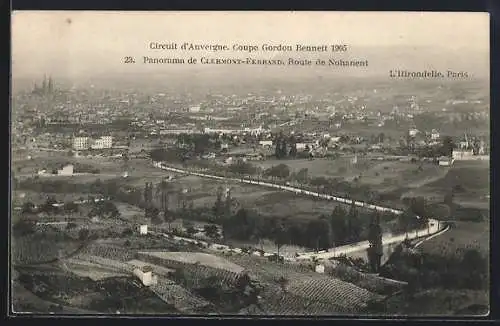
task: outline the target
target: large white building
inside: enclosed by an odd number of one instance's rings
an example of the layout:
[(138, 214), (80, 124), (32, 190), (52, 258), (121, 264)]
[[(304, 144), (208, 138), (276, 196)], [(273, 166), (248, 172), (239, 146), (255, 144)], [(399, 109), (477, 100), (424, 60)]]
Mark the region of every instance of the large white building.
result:
[(91, 146), (92, 149), (107, 149), (112, 148), (112, 136), (103, 136), (99, 138), (94, 140)]
[(113, 143), (113, 139), (112, 136), (103, 136), (97, 139), (91, 139), (88, 137), (74, 137), (73, 140), (73, 148), (76, 150), (86, 150), (90, 148), (93, 149), (105, 149), (112, 148)]
[(85, 150), (89, 148), (90, 142), (89, 137), (74, 137), (73, 140), (73, 148), (76, 150)]

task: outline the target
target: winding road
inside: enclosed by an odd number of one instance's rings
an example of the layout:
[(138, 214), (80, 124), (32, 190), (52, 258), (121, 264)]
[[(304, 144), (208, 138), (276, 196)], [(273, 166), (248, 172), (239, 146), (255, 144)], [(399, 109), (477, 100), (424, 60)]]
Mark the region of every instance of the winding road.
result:
[[(320, 193), (299, 188), (262, 181), (250, 178), (234, 178), (202, 173), (190, 170), (177, 168), (168, 166), (161, 162), (152, 162), (155, 167), (168, 171), (182, 174), (191, 175), (218, 180), (237, 182), (262, 186), (296, 193), (318, 198), (342, 203), (350, 205), (354, 203), (356, 206), (381, 212), (388, 212), (399, 215), (403, 213), (403, 211), (395, 209), (335, 196)], [(297, 257), (285, 259), (296, 261), (316, 259), (327, 259), (342, 255), (345, 255), (360, 251), (365, 250), (369, 247), (369, 241), (362, 241), (357, 243), (331, 248), (325, 251), (317, 252), (298, 253)], [(428, 219), (427, 227), (417, 230), (410, 231), (403, 234), (383, 236), (382, 243), (384, 246), (404, 241), (406, 239), (411, 239), (434, 236), (445, 232), (448, 228), (441, 224), (438, 220), (432, 219)], [(225, 245), (212, 244), (210, 249), (221, 248), (218, 250), (229, 250)], [(186, 237), (181, 240), (190, 241)], [(273, 255), (266, 252), (265, 256)], [(232, 249), (234, 252), (238, 249)]]

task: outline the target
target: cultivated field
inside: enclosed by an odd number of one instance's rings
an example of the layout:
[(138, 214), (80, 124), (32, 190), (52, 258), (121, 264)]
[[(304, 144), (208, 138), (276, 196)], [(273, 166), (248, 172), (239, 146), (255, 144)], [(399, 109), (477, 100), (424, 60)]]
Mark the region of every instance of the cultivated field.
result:
[(11, 246), (11, 255), (13, 264), (37, 264), (55, 260), (58, 258), (66, 256), (76, 251), (82, 246), (82, 242), (64, 236), (58, 233), (50, 232), (38, 233), (17, 237), (12, 237)]
[(217, 256), (205, 253), (195, 252), (167, 252), (161, 251), (153, 252), (140, 252), (140, 254), (153, 257), (168, 261), (174, 261), (183, 264), (193, 264), (211, 267), (211, 268), (224, 270), (235, 273), (241, 273), (244, 269), (244, 268), (225, 259)]
[[(248, 270), (251, 277), (265, 284), (266, 289), (262, 295), (263, 299), (262, 305), (268, 314), (285, 314), (289, 313), (296, 314), (328, 314), (355, 313), (363, 310), (366, 303), (370, 300), (381, 299), (381, 296), (347, 282), (322, 274), (315, 273), (305, 266), (294, 264), (282, 264), (271, 262), (264, 258), (238, 255), (230, 255), (225, 257)], [(285, 288), (285, 293), (280, 287), (277, 282), (282, 276), (289, 281)]]

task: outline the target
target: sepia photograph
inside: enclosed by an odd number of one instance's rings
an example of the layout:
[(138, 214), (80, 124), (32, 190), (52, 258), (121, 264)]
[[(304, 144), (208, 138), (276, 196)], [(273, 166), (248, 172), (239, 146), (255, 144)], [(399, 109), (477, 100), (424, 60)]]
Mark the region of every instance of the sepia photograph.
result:
[(274, 317), (298, 316), (339, 317), (452, 317), (489, 316), (490, 304), (490, 15), (482, 12), (158, 11), (13, 11), (11, 17), (11, 97), (10, 154), (9, 307), (11, 315), (233, 316)]

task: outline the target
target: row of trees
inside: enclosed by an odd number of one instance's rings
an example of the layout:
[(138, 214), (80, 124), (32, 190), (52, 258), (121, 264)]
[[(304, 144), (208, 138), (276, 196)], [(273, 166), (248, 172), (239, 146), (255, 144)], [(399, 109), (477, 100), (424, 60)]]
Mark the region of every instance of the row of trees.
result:
[[(348, 210), (339, 205), (332, 212), (329, 216), (323, 215), (316, 219), (312, 219), (307, 222), (288, 218), (276, 219), (261, 216), (254, 212), (241, 208), (233, 215), (222, 220), (223, 234), (225, 238), (257, 242), (264, 238), (274, 240), (278, 250), (284, 245), (296, 245), (319, 250), (369, 239), (374, 254), (381, 254), (381, 239), (382, 229), (380, 225), (381, 215), (376, 212), (369, 216), (362, 217), (354, 205)], [(414, 215), (408, 213), (397, 217), (402, 229), (406, 228), (408, 230), (419, 223)], [(396, 219), (390, 213), (382, 219)]]
[[(48, 196), (44, 203), (36, 207), (31, 201), (24, 202), (21, 208), (21, 213), (24, 217), (35, 214), (43, 213), (55, 215), (62, 214), (71, 214), (80, 212), (80, 208), (79, 205), (72, 201), (67, 202), (60, 206), (54, 205), (58, 203), (54, 196)], [(91, 206), (88, 213), (88, 217), (95, 217), (116, 218), (120, 216), (120, 212), (114, 203), (107, 200), (95, 202), (95, 198), (89, 195), (88, 200)]]

